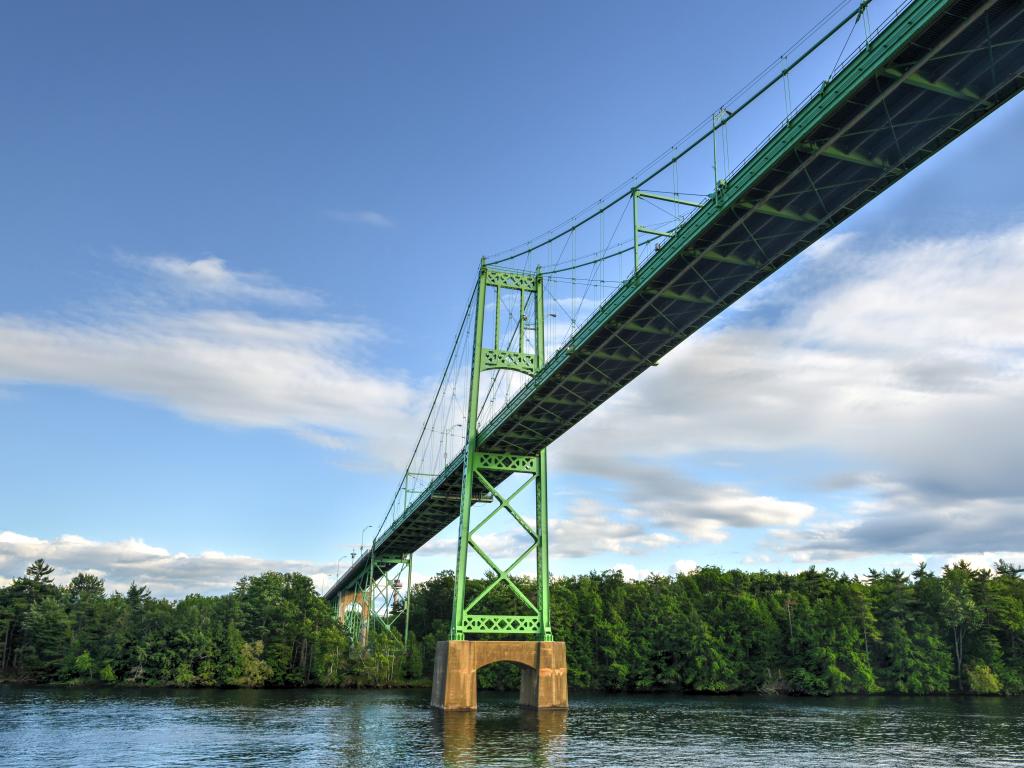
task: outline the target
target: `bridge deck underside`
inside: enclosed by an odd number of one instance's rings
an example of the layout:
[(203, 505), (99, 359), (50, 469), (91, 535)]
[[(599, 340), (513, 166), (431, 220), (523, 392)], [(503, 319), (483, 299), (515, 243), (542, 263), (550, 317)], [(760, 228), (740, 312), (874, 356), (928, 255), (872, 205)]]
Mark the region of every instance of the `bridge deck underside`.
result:
[[(731, 177), (717, 201), (710, 201), (675, 233), (481, 432), (481, 450), (531, 455), (547, 446), (672, 349), (819, 238), (1024, 88), (1024, 3), (1017, 0), (968, 1), (917, 5), (906, 11)], [(458, 457), (374, 543), (378, 556), (394, 556), (417, 550), (458, 516), (464, 456)], [(370, 560), (366, 554), (330, 589), (328, 596), (352, 588)], [(506, 476), (496, 472), (490, 480), (498, 483)]]

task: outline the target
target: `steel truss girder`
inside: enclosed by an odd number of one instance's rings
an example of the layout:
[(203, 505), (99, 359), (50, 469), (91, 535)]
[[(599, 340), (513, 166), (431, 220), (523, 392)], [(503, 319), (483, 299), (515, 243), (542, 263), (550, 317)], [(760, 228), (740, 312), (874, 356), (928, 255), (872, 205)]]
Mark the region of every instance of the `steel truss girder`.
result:
[(857, 152), (845, 152), (834, 146), (821, 146), (811, 143), (800, 145), (801, 151), (811, 154), (815, 154), (832, 159), (839, 160), (871, 168), (886, 170), (891, 166), (883, 159), (875, 157), (868, 157)]
[[(579, 384), (587, 386), (607, 386), (617, 384), (616, 380), (606, 376), (597, 374), (591, 375), (568, 374), (563, 379), (566, 383)], [(556, 420), (561, 422), (561, 419)]]
[(709, 305), (714, 303), (715, 299), (711, 297), (692, 293), (688, 290), (680, 292), (667, 288), (662, 289), (649, 289), (646, 294), (658, 298), (663, 298), (675, 301), (697, 304)]
[(905, 73), (895, 68), (886, 68), (881, 72), (888, 77), (902, 80), (904, 84), (959, 99), (976, 103), (985, 106), (986, 102), (979, 95), (968, 89), (960, 89), (943, 82), (930, 80), (917, 72)]
[(786, 209), (778, 209), (766, 203), (754, 203), (743, 201), (738, 204), (739, 207), (757, 213), (768, 216), (772, 216), (802, 223), (820, 223), (819, 219), (810, 214), (806, 214), (793, 211)]
[[(865, 118), (876, 106), (884, 105), (885, 99), (910, 77), (919, 71), (926, 61), (946, 45), (948, 41), (941, 41), (932, 51), (906, 70), (868, 104), (861, 107), (856, 116), (845, 126), (836, 131), (832, 137), (820, 146), (818, 153), (809, 155), (800, 161), (797, 168), (789, 173), (782, 181), (777, 183), (772, 190), (762, 196), (762, 200), (770, 199), (800, 172), (825, 150), (832, 146), (851, 129)], [(961, 26), (965, 27), (985, 10), (994, 4), (995, 0), (988, 0), (981, 8), (977, 9), (971, 17), (963, 22)], [(741, 216), (739, 222), (728, 227), (725, 233), (719, 235), (715, 241), (719, 242), (730, 233), (744, 220)], [(952, 35), (947, 39), (952, 39)]]

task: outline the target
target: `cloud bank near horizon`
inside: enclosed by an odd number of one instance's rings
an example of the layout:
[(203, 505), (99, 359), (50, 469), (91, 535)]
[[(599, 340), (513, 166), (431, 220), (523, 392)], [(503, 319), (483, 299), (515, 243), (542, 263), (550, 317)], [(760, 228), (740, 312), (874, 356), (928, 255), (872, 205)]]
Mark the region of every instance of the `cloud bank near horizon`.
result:
[(218, 594), (230, 591), (242, 576), (258, 574), (269, 570), (302, 572), (311, 577), (319, 588), (333, 582), (335, 574), (332, 564), (318, 564), (302, 560), (278, 560), (208, 551), (197, 554), (175, 553), (134, 538), (117, 541), (99, 541), (68, 533), (52, 539), (43, 539), (3, 530), (0, 534), (0, 581), (5, 582), (23, 574), (26, 566), (37, 558), (42, 558), (55, 568), (54, 576), (56, 583), (66, 583), (79, 572), (88, 572), (103, 578), (109, 591), (125, 591), (132, 582), (149, 587), (156, 596), (180, 597), (191, 593)]
[[(65, 584), (80, 571), (103, 577), (108, 592), (126, 591), (131, 583), (148, 586), (155, 596), (176, 599), (195, 593), (215, 595), (230, 592), (240, 578), (269, 571), (300, 572), (310, 577), (321, 592), (335, 581), (338, 563), (317, 563), (306, 560), (285, 560), (211, 551), (192, 554), (171, 551), (134, 538), (117, 541), (100, 541), (68, 533), (49, 540), (0, 530), (0, 588), (23, 574), (26, 567), (37, 558), (42, 558), (55, 568), (54, 577), (57, 584)], [(990, 567), (999, 559), (1024, 564), (1024, 551), (964, 551), (946, 555), (913, 553), (905, 560), (907, 568), (926, 560), (934, 569), (964, 558), (975, 567)], [(709, 563), (687, 558), (676, 560), (663, 569), (652, 566), (648, 555), (635, 560), (624, 560), (611, 567), (622, 572), (627, 579), (642, 579), (652, 575), (684, 574)], [(454, 542), (439, 540), (420, 551), (430, 554), (447, 554), (453, 550)], [(643, 551), (628, 544), (612, 551), (625, 556), (642, 555)], [(573, 558), (573, 548), (556, 544), (557, 555)], [(502, 552), (503, 540), (495, 538), (483, 543)], [(413, 582), (418, 583), (434, 574), (417, 570)], [(563, 531), (556, 527), (552, 532), (555, 543)], [(507, 555), (517, 554), (522, 550), (509, 545)], [(799, 570), (801, 565), (781, 570)], [(568, 574), (555, 571), (555, 576)]]

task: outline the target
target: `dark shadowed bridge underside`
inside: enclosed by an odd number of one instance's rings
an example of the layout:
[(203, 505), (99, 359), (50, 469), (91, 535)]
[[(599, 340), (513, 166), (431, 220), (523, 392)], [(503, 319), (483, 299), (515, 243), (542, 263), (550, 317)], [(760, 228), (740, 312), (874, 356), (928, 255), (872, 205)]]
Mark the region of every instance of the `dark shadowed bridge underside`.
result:
[[(1020, 0), (924, 0), (910, 5), (758, 151), (746, 164), (637, 271), (480, 433), (480, 451), (523, 455), (536, 454), (727, 307), (875, 197), (1024, 88), (1024, 3)], [(373, 542), (376, 558), (399, 557), (418, 549), (458, 517), (465, 453), (452, 460), (431, 485)], [(367, 552), (329, 589), (328, 598), (353, 588), (370, 563)], [(495, 485), (511, 473), (487, 471), (489, 481)]]

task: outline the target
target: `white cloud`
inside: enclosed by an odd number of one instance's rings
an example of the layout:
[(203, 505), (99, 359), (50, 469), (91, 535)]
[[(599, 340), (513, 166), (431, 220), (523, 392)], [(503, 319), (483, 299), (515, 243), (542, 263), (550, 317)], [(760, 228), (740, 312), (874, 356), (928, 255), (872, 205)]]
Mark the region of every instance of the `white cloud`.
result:
[(680, 559), (673, 562), (672, 572), (685, 575), (690, 573), (698, 568), (698, 564), (695, 560), (689, 559)]
[(229, 591), (241, 576), (258, 574), (268, 570), (299, 571), (308, 575), (319, 585), (333, 582), (334, 564), (327, 565), (295, 560), (277, 560), (209, 551), (194, 555), (171, 552), (163, 548), (149, 545), (137, 538), (118, 541), (97, 541), (69, 534), (48, 540), (3, 530), (0, 534), (0, 581), (23, 575), (25, 567), (37, 558), (43, 558), (56, 569), (54, 575), (57, 583), (65, 583), (78, 572), (90, 572), (105, 579), (108, 590), (125, 590), (132, 581), (149, 586), (156, 596), (178, 597), (194, 592), (217, 594)]
[(952, 498), (942, 495), (928, 495), (913, 487), (892, 483), (875, 483), (875, 496), (854, 503), (848, 516), (808, 527), (802, 531), (774, 531), (773, 536), (779, 548), (800, 562), (843, 559), (883, 552), (932, 553), (931, 559), (938, 555), (955, 559), (958, 553), (1009, 549), (1024, 550), (1024, 526), (1020, 525), (1024, 498)]
[[(730, 528), (755, 528), (767, 526), (797, 526), (814, 514), (814, 506), (803, 502), (785, 500), (766, 495), (752, 494), (737, 486), (700, 483), (664, 464), (651, 461), (640, 462), (616, 453), (610, 442), (590, 440), (568, 442), (568, 449), (559, 452), (559, 467), (575, 473), (590, 475), (616, 484), (626, 506), (626, 514), (638, 524), (642, 521), (645, 526), (673, 530), (685, 534), (691, 541), (722, 542), (728, 538)], [(663, 544), (673, 540), (665, 534), (648, 534), (665, 537)]]
[(800, 255), (800, 259), (825, 259), (843, 250), (849, 250), (858, 236), (852, 232), (838, 232), (830, 234), (814, 243)]
[(627, 562), (617, 564), (612, 567), (612, 570), (617, 570), (621, 572), (625, 581), (639, 581), (645, 579), (651, 575), (654, 571), (644, 568), (639, 568), (633, 564)]
[(549, 520), (550, 545), (553, 556), (570, 558), (585, 557), (599, 553), (640, 554), (675, 543), (675, 537), (663, 532), (652, 532), (634, 521), (625, 522), (618, 519), (608, 507), (590, 499), (582, 498), (574, 501), (568, 508), (569, 515), (564, 518), (553, 518)]
[[(683, 344), (565, 437), (552, 456), (573, 471), (621, 483), (626, 502), (654, 524), (666, 525), (701, 540), (721, 540), (729, 526), (800, 528), (787, 535), (785, 545), (824, 555), (851, 552), (959, 551), (968, 546), (983, 551), (1024, 545), (1002, 541), (1024, 497), (1024, 474), (1020, 470), (1024, 439), (1024, 226), (985, 235), (895, 243), (871, 251), (861, 238), (833, 238), (771, 280), (743, 302), (763, 311), (729, 315)], [(741, 479), (765, 458), (814, 494), (831, 488), (862, 499), (843, 520), (810, 524), (812, 507), (801, 500), (786, 501), (747, 492), (729, 483), (707, 494), (681, 478), (672, 481), (665, 468), (675, 458), (713, 454), (741, 459), (728, 473)]]
[(360, 365), (360, 348), (377, 336), (371, 327), (357, 323), (268, 319), (248, 312), (205, 311), (190, 313), (156, 313), (59, 320), (44, 320), (0, 314), (0, 381), (19, 383), (30, 382), (78, 386), (158, 404), (192, 419), (232, 426), (283, 429), (328, 447), (357, 450), (396, 465), (406, 458), (411, 413), (418, 410), (420, 393), (399, 378), (382, 375)]
[(175, 286), (205, 298), (220, 298), (252, 300), (291, 306), (304, 306), (320, 304), (319, 298), (310, 292), (285, 287), (269, 276), (256, 273), (237, 272), (230, 270), (221, 258), (211, 257), (189, 261), (176, 256), (162, 255), (150, 257), (122, 257), (129, 262), (138, 264), (151, 272), (171, 280)]
[[(984, 552), (961, 552), (947, 556), (943, 560), (943, 565), (952, 565), (961, 561), (967, 561), (974, 569), (992, 569), (999, 559), (1018, 567), (1024, 566), (1024, 551), (986, 551)], [(941, 559), (937, 557), (930, 558), (926, 556), (915, 562), (935, 560)]]
[[(472, 539), (491, 557), (498, 560), (498, 565), (508, 565), (501, 560), (511, 560), (517, 557), (528, 547), (530, 542), (526, 533), (521, 528), (517, 530), (504, 530), (485, 532), (479, 532), (473, 535)], [(450, 557), (454, 560), (457, 553), (457, 538), (435, 538), (416, 551), (419, 556), (442, 555)], [(477, 554), (471, 548), (469, 557), (476, 564), (482, 563)]]
[[(661, 532), (652, 532), (636, 522), (619, 520), (612, 510), (590, 499), (577, 499), (570, 505), (566, 518), (549, 518), (549, 538), (552, 557), (579, 558), (605, 553), (634, 555), (647, 553), (651, 550), (664, 547), (678, 541), (674, 536)], [(505, 530), (482, 531), (472, 537), (493, 558), (515, 558), (524, 551), (531, 541), (521, 526), (516, 526)], [(418, 551), (423, 555), (443, 555), (455, 557), (457, 540), (453, 538), (435, 538)], [(474, 522), (480, 519), (481, 510), (474, 515)]]
[(354, 210), (350, 211), (332, 211), (328, 213), (329, 217), (337, 221), (353, 223), (358, 223), (380, 228), (388, 228), (394, 226), (392, 220), (383, 214), (379, 212), (371, 210)]

